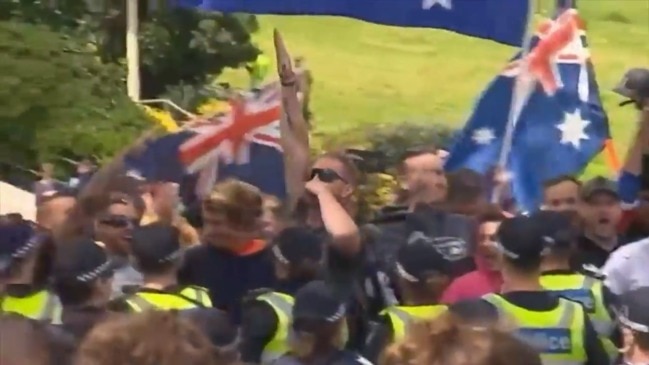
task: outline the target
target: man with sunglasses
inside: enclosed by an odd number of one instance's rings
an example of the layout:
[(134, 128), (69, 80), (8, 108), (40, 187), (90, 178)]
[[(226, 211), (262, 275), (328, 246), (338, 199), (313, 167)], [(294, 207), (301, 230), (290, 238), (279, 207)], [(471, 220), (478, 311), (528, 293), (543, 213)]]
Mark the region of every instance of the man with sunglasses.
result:
[(122, 287), (126, 286), (139, 285), (142, 281), (142, 276), (129, 262), (130, 247), (133, 229), (139, 226), (143, 212), (142, 209), (143, 203), (137, 200), (139, 196), (133, 196), (123, 193), (114, 192), (109, 194), (108, 198), (98, 208), (99, 213), (96, 216), (94, 224), (94, 236), (96, 240), (102, 242), (105, 246), (107, 251), (116, 265), (116, 267), (113, 284), (113, 298), (122, 294)]

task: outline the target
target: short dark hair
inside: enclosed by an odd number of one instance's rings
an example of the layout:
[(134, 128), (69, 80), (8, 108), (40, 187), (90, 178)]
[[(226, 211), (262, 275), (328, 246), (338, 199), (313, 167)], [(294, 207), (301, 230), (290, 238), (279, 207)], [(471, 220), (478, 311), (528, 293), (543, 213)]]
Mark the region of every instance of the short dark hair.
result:
[(53, 283), (53, 288), (63, 305), (82, 305), (91, 299), (96, 282), (97, 281), (86, 282), (82, 282), (71, 280), (57, 280), (55, 279)]
[(543, 188), (546, 189), (564, 182), (571, 182), (575, 184), (580, 188), (582, 184), (580, 180), (576, 177), (572, 175), (562, 175), (557, 177), (545, 180), (542, 184)]
[(462, 168), (447, 174), (448, 188), (447, 201), (451, 203), (475, 203), (485, 192), (485, 186), (482, 175), (470, 169)]
[(523, 259), (511, 259), (505, 255), (504, 259), (506, 264), (513, 268), (518, 272), (525, 274), (533, 273), (540, 270), (542, 261), (542, 257), (540, 255), (537, 257), (527, 257)]
[(477, 216), (477, 220), (478, 224), (489, 222), (502, 222), (507, 218), (502, 209), (498, 205), (494, 204), (487, 204), (482, 206)]
[(431, 145), (427, 146), (423, 146), (410, 148), (405, 151), (400, 157), (397, 166), (397, 172), (402, 174), (405, 170), (405, 165), (406, 161), (412, 158), (420, 156), (429, 154), (433, 155), (437, 155), (439, 149), (434, 146)]

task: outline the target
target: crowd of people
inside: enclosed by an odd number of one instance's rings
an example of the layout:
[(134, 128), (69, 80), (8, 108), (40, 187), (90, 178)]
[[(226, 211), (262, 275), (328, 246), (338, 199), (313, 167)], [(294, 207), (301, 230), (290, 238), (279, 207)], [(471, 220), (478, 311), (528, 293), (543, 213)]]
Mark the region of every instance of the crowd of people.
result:
[[(543, 206), (538, 211), (519, 214), (508, 204), (489, 204), (490, 189), (505, 189), (506, 178), (496, 173), (490, 182), (470, 170), (444, 172), (444, 154), (432, 146), (405, 151), (397, 168), (400, 185), (392, 205), (384, 207), (370, 222), (357, 219), (358, 186), (363, 180), (353, 157), (332, 151), (315, 158), (299, 176), (300, 186), (288, 184), (289, 197), (282, 201), (262, 193), (257, 187), (234, 179), (222, 180), (205, 196), (181, 209), (178, 184), (144, 180), (125, 171), (120, 156), (95, 172), (85, 164), (77, 179), (64, 186), (51, 183), (51, 172), (36, 184), (37, 215), (33, 222), (14, 214), (0, 218), (0, 364), (152, 365), (299, 364), (468, 365), (573, 365), (649, 364), (649, 271), (645, 268), (649, 242), (649, 187), (643, 162), (649, 150), (649, 100), (638, 100), (640, 125), (618, 182), (600, 176), (583, 182), (571, 175), (545, 182)], [(295, 93), (295, 79), (279, 62), (283, 94)], [(300, 107), (292, 122), (304, 117)]]

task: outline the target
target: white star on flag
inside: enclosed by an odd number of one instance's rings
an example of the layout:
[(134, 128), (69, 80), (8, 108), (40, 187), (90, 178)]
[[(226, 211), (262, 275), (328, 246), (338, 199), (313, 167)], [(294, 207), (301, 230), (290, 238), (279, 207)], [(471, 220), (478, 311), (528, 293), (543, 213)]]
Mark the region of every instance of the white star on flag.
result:
[(472, 135), (472, 140), (477, 144), (482, 145), (486, 145), (490, 143), (496, 138), (492, 129), (488, 128), (481, 128), (474, 130), (474, 131)]
[(581, 140), (586, 140), (590, 138), (585, 132), (586, 127), (590, 124), (590, 121), (582, 119), (579, 109), (572, 113), (566, 113), (563, 122), (555, 127), (561, 131), (561, 144), (572, 144), (577, 149), (581, 148), (580, 147)]
[(422, 8), (425, 10), (430, 10), (433, 6), (438, 5), (447, 10), (452, 10), (452, 0), (422, 0)]

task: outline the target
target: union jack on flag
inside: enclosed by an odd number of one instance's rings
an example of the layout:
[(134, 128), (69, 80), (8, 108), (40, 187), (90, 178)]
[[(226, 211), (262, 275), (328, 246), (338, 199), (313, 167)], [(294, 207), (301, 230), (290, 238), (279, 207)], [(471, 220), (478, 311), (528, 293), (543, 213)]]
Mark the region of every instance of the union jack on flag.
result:
[(283, 155), (281, 146), (280, 121), (282, 116), (281, 97), (281, 89), (278, 83), (271, 83), (258, 90), (243, 93), (231, 101), (229, 112), (211, 119), (207, 119), (187, 129), (160, 137), (149, 144), (143, 153), (127, 160), (129, 167), (137, 170), (149, 180), (170, 181), (186, 184), (190, 181), (196, 194), (200, 196), (209, 191), (216, 181), (224, 178), (231, 177), (253, 184), (266, 193), (282, 198), (285, 194)]

